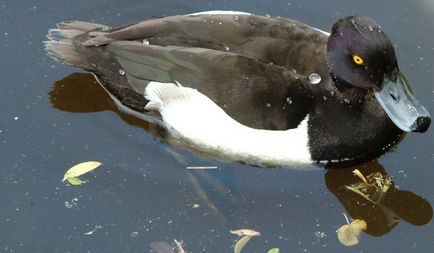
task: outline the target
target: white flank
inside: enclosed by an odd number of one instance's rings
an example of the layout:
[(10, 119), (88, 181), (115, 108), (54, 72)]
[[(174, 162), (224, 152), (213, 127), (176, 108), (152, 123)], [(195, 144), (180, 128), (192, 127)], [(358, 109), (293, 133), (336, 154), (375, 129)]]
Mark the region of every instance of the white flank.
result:
[(253, 15), (251, 14), (246, 12), (234, 11), (215, 10), (214, 10), (212, 11), (206, 11), (195, 13), (185, 15), (187, 16), (191, 16), (208, 15)]
[(234, 161), (244, 161), (249, 163), (282, 166), (312, 163), (311, 157), (308, 146), (307, 117), (303, 120), (297, 128), (284, 131), (276, 131), (255, 129), (242, 125), (229, 116), (211, 100), (197, 90), (170, 83), (150, 82), (145, 91), (145, 97), (150, 101), (146, 107), (146, 109), (159, 111), (168, 130), (175, 138), (179, 138), (191, 145), (206, 151), (216, 152)]

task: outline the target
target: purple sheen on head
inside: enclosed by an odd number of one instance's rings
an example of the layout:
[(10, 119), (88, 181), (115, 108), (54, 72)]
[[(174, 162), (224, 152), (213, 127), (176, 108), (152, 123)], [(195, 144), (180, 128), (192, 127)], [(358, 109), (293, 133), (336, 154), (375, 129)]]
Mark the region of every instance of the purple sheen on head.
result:
[[(348, 83), (361, 88), (374, 88), (380, 86), (383, 80), (384, 74), (397, 67), (395, 53), (392, 44), (386, 34), (382, 31), (381, 27), (369, 18), (357, 16), (350, 16), (339, 20), (335, 23), (328, 41), (326, 60), (332, 74)], [(353, 62), (352, 57), (355, 54), (359, 56), (364, 60), (363, 66), (358, 66)]]

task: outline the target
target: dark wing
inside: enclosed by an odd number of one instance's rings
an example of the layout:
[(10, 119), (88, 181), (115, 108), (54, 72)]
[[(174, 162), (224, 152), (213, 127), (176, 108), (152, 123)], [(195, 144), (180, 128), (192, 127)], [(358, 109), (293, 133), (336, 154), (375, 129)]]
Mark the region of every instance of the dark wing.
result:
[(321, 74), (328, 74), (324, 64), (327, 36), (307, 25), (290, 19), (264, 17), (252, 15), (203, 14), (201, 15), (182, 15), (149, 20), (121, 28), (117, 28), (107, 31), (98, 31), (89, 33), (94, 37), (86, 41), (83, 45), (94, 46), (104, 45), (115, 41), (136, 40), (140, 41), (145, 40), (153, 45), (167, 46), (198, 47), (231, 52), (250, 58), (272, 63), (294, 69), (299, 73), (306, 75), (313, 72)]
[[(210, 98), (228, 113), (232, 117), (241, 123), (254, 128), (273, 129), (289, 129), (297, 126), (307, 113), (309, 108), (309, 86), (304, 78), (285, 68), (231, 53), (201, 48), (191, 48), (170, 46), (166, 47), (147, 45), (134, 41), (117, 41), (104, 46), (104, 50), (112, 54), (119, 63), (122, 69), (110, 71), (118, 76), (124, 73), (130, 83), (138, 94), (142, 95), (147, 85), (151, 81), (178, 83), (184, 86), (195, 88)], [(110, 76), (104, 76), (105, 80), (110, 79)]]

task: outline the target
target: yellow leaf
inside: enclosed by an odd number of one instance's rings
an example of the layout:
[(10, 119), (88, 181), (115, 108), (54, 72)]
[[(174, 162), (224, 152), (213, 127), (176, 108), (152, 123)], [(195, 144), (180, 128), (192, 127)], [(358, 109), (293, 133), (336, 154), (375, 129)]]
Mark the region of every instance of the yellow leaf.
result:
[(242, 250), (250, 239), (253, 237), (250, 236), (245, 236), (243, 237), (238, 241), (234, 247), (234, 253), (241, 253)]
[(367, 229), (367, 225), (365, 221), (358, 219), (357, 219), (348, 224), (346, 224), (340, 227), (337, 231), (338, 238), (341, 243), (346, 246), (353, 246), (357, 244), (358, 244), (360, 236), (362, 231)]
[(74, 185), (80, 185), (84, 183), (84, 181), (77, 177), (69, 177), (65, 179), (67, 180), (69, 184)]
[(72, 167), (64, 174), (64, 178), (61, 180), (64, 181), (69, 178), (73, 177), (77, 177), (82, 175), (95, 169), (101, 165), (102, 163), (95, 161), (90, 161), (86, 162), (83, 162), (76, 165)]
[(280, 253), (280, 249), (278, 248), (273, 248), (267, 251), (269, 252), (266, 253)]

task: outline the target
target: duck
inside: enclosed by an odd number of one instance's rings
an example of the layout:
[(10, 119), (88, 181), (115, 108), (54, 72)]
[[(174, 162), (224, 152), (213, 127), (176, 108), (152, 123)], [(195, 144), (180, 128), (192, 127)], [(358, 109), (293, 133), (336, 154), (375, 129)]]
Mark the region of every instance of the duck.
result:
[(210, 152), (216, 152), (230, 160), (265, 166), (285, 166), (367, 161), (380, 156), (397, 144), (407, 132), (426, 132), (431, 122), (430, 114), (418, 101), (409, 82), (399, 67), (392, 42), (382, 28), (370, 18), (356, 15), (344, 17), (334, 23), (329, 33), (295, 20), (279, 17), (258, 16), (250, 13), (233, 11), (206, 11), (197, 13), (156, 18), (116, 27), (80, 21), (63, 21), (48, 32), (45, 48), (49, 56), (57, 61), (90, 71), (122, 111), (143, 119), (156, 118), (175, 137), (187, 145)]

